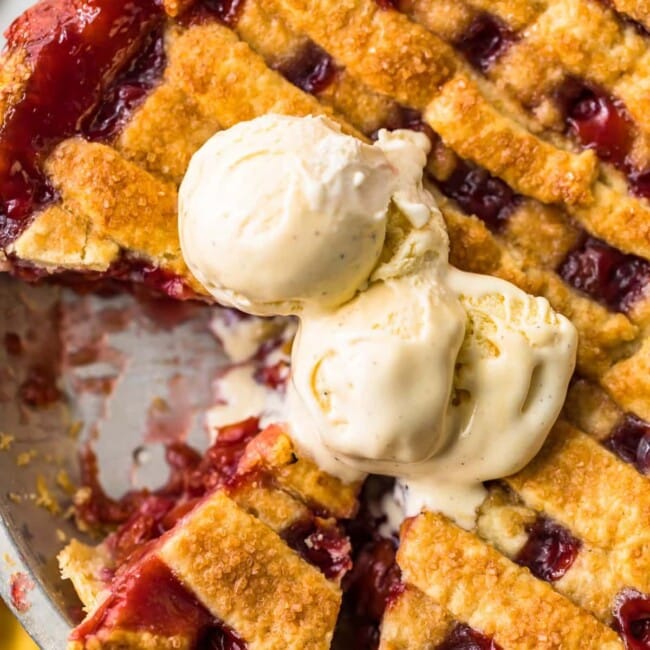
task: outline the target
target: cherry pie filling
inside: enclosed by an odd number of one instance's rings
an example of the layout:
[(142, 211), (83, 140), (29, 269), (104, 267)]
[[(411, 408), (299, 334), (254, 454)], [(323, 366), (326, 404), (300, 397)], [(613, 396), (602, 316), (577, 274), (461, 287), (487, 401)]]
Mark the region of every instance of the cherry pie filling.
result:
[(647, 650), (650, 646), (650, 596), (633, 589), (624, 589), (616, 596), (613, 611), (613, 627), (624, 639), (627, 650)]
[(605, 446), (626, 462), (634, 465), (638, 471), (644, 474), (650, 473), (650, 424), (631, 413), (627, 413), (604, 442)]
[(277, 66), (277, 70), (290, 82), (304, 91), (316, 95), (323, 91), (333, 82), (338, 70), (329, 54), (310, 40), (298, 53), (288, 60)]
[(519, 196), (502, 180), (491, 175), (484, 169), (472, 165), (465, 161), (459, 161), (452, 173), (445, 181), (435, 181), (442, 193), (455, 200), (464, 212), (474, 215), (484, 221), (490, 230), (497, 232), (505, 225), (509, 216), (516, 208), (520, 200)]
[(558, 270), (559, 275), (571, 286), (605, 305), (610, 309), (626, 313), (632, 309), (637, 300), (644, 296), (650, 277), (650, 262), (634, 255), (627, 255), (604, 242), (593, 237), (586, 237), (579, 246), (569, 253)]
[(502, 648), (492, 639), (478, 632), (467, 625), (460, 623), (456, 623), (444, 641), (436, 647), (436, 650), (502, 650)]
[(488, 71), (492, 65), (517, 39), (516, 34), (502, 21), (497, 17), (486, 12), (481, 12), (474, 17), (466, 33), (454, 43), (455, 47), (462, 52), (471, 65), (484, 73)]
[(562, 578), (572, 565), (576, 558), (582, 545), (569, 531), (550, 519), (540, 516), (528, 530), (528, 540), (515, 559), (517, 563), (528, 568), (534, 576), (545, 581), (554, 582)]
[(231, 27), (235, 25), (239, 17), (240, 12), (245, 0), (200, 0), (194, 2), (186, 12), (179, 17), (179, 21), (183, 26), (199, 24), (215, 19), (224, 24)]

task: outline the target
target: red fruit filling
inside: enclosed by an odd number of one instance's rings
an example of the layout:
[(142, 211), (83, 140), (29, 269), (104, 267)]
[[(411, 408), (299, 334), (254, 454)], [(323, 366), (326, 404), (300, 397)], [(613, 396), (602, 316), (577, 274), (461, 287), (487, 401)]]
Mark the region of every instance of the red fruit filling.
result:
[(647, 595), (633, 589), (625, 589), (617, 595), (614, 602), (613, 615), (614, 620), (613, 627), (623, 639), (627, 650), (650, 650), (650, 599)]
[(90, 140), (108, 140), (117, 136), (132, 114), (144, 101), (149, 92), (157, 85), (163, 74), (167, 61), (164, 46), (163, 30), (161, 28), (147, 35), (141, 51), (126, 70), (118, 76), (107, 90), (98, 111), (90, 124), (84, 127), (83, 132)]
[(404, 586), (401, 580), (401, 572), (396, 562), (397, 540), (380, 537), (379, 529), (386, 519), (383, 515), (377, 516), (376, 504), (380, 504), (383, 497), (392, 491), (394, 484), (394, 479), (373, 476), (367, 480), (360, 496), (360, 511), (356, 518), (347, 522), (346, 528), (353, 546), (353, 569), (344, 577), (343, 584), (344, 596), (341, 615), (340, 636), (345, 637), (340, 640), (341, 647), (352, 647), (356, 650), (377, 650), (379, 643), (379, 628), (385, 609), (402, 591)]
[(261, 366), (255, 370), (254, 377), (255, 381), (273, 390), (285, 391), (290, 374), (290, 366), (286, 361), (282, 360), (271, 366)]
[[(408, 129), (424, 133), (433, 144), (438, 138), (438, 137), (430, 126), (424, 120), (420, 112), (414, 109), (399, 105), (393, 113), (387, 123), (382, 127), (390, 131), (401, 129)], [(377, 140), (378, 130), (369, 135), (373, 140)]]
[(50, 405), (58, 401), (62, 398), (62, 394), (57, 385), (57, 376), (50, 370), (46, 368), (37, 366), (30, 369), (26, 378), (20, 386), (18, 390), (18, 395), (21, 402), (30, 407), (42, 408)]
[(217, 647), (226, 650), (244, 650), (247, 646), (234, 632), (215, 619), (209, 611), (181, 583), (167, 566), (153, 553), (146, 553), (140, 559), (124, 568), (111, 585), (111, 593), (93, 615), (74, 630), (71, 635), (72, 641), (86, 641), (101, 630), (122, 629), (137, 632), (144, 632), (163, 637), (179, 636), (197, 650), (210, 650)]
[(298, 552), (306, 561), (315, 566), (330, 580), (341, 579), (352, 567), (350, 541), (338, 527), (327, 520), (317, 517), (295, 523), (282, 533), (283, 538), (291, 548)]
[(361, 650), (374, 650), (379, 646), (379, 628), (385, 609), (402, 591), (401, 572), (395, 560), (396, 548), (395, 541), (388, 539), (378, 539), (364, 545), (356, 555), (351, 573), (346, 577), (344, 606), (353, 620), (355, 647)]
[(633, 255), (625, 254), (602, 241), (588, 236), (579, 247), (570, 252), (558, 270), (559, 274), (568, 284), (581, 291), (615, 311), (628, 312), (639, 298), (643, 296), (647, 285), (650, 280), (650, 262)]
[(623, 460), (634, 465), (638, 471), (644, 474), (650, 473), (650, 424), (629, 412), (624, 417), (621, 423), (617, 425), (610, 436), (602, 443)]
[(535, 577), (550, 582), (557, 581), (566, 573), (575, 560), (582, 545), (579, 539), (572, 536), (570, 532), (558, 524), (544, 517), (540, 517), (528, 530), (529, 535), (528, 540), (515, 559), (517, 563), (528, 568)]
[(184, 25), (188, 25), (199, 24), (214, 19), (230, 27), (235, 27), (245, 0), (201, 0), (194, 4), (191, 8), (180, 17), (179, 22)]
[(20, 100), (5, 118), (0, 137), (0, 247), (5, 247), (21, 233), (34, 211), (56, 198), (56, 194), (45, 178), (41, 167), (44, 159), (57, 143), (84, 130), (84, 126), (92, 123), (106, 91), (140, 51), (143, 43), (162, 23), (164, 16), (160, 3), (155, 0), (69, 0), (45, 0), (25, 12), (11, 26), (6, 33), (9, 51), (25, 50), (29, 67), (33, 70)]
[(503, 226), (519, 201), (518, 195), (504, 182), (500, 179), (490, 175), (485, 169), (473, 166), (462, 160), (446, 181), (436, 181), (442, 193), (455, 200), (466, 213), (474, 215), (483, 220), (490, 230), (497, 231)]
[(568, 130), (584, 148), (593, 149), (601, 159), (612, 164), (626, 174), (632, 192), (641, 197), (650, 198), (650, 170), (634, 168), (630, 156), (635, 134), (635, 126), (623, 103), (595, 85), (586, 83), (574, 78), (568, 78), (557, 91), (558, 102), (565, 116)]
[(386, 10), (389, 9), (394, 9), (399, 10), (399, 0), (376, 0), (377, 5), (382, 9)]
[(81, 484), (89, 494), (75, 506), (77, 518), (89, 528), (120, 527), (106, 539), (121, 558), (125, 558), (144, 542), (157, 537), (170, 528), (208, 492), (216, 487), (227, 485), (235, 480), (237, 467), (247, 444), (259, 432), (258, 419), (251, 418), (240, 423), (221, 428), (216, 442), (207, 450), (203, 456), (183, 443), (176, 443), (168, 446), (166, 456), (170, 469), (170, 474), (166, 485), (156, 491), (142, 490), (129, 492), (119, 499), (113, 499), (106, 494), (99, 481), (97, 459), (93, 452), (86, 448), (81, 458)]
[(334, 80), (338, 71), (330, 55), (313, 42), (309, 41), (300, 52), (289, 60), (278, 66), (278, 71), (290, 82), (304, 91), (316, 95), (326, 89)]
[(625, 169), (627, 164), (626, 160), (633, 140), (633, 124), (623, 104), (596, 86), (589, 85), (574, 78), (567, 79), (558, 92), (558, 100), (563, 108), (568, 127), (584, 148), (594, 149), (600, 158), (611, 163), (620, 168)]
[(501, 650), (501, 646), (490, 638), (481, 634), (467, 625), (460, 623), (456, 623), (444, 641), (436, 647), (436, 650)]
[(499, 18), (487, 13), (481, 13), (472, 20), (467, 32), (455, 44), (456, 48), (460, 50), (474, 67), (483, 72), (487, 71), (491, 66), (508, 48), (516, 39), (515, 34)]
[(20, 356), (24, 351), (22, 342), (21, 337), (17, 334), (13, 332), (7, 332), (4, 336), (4, 343), (6, 352), (10, 356)]
[[(245, 481), (249, 475), (238, 474), (238, 466), (248, 444), (259, 432), (258, 419), (252, 418), (240, 423), (221, 428), (215, 443), (202, 455), (183, 443), (175, 443), (167, 447), (166, 459), (171, 471), (167, 483), (156, 491), (142, 490), (129, 492), (119, 499), (113, 499), (105, 493), (99, 481), (97, 459), (88, 448), (82, 456), (82, 484), (90, 493), (76, 504), (76, 518), (91, 528), (118, 527), (105, 540), (116, 565), (121, 565), (137, 556), (145, 544), (157, 539), (168, 531), (208, 493), (219, 487), (236, 489), (239, 481)], [(330, 520), (313, 515), (309, 519), (292, 524), (282, 535), (287, 544), (320, 570), (330, 579), (340, 579), (351, 568), (350, 541), (342, 530)], [(265, 480), (256, 476), (256, 480)]]
[(10, 258), (12, 263), (11, 272), (14, 276), (26, 282), (36, 282), (51, 278), (60, 284), (72, 287), (82, 292), (87, 291), (111, 294), (130, 286), (148, 288), (155, 294), (161, 294), (177, 300), (188, 300), (196, 298), (197, 294), (186, 284), (184, 279), (168, 271), (143, 260), (123, 257), (111, 265), (105, 272), (66, 272), (51, 274), (46, 270), (23, 264), (18, 260)]

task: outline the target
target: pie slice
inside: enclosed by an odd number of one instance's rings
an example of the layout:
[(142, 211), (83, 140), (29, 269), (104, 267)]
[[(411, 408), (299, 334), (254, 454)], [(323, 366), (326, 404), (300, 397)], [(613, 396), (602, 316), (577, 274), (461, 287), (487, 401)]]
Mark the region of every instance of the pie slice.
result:
[[(532, 294), (543, 295), (575, 324), (580, 334), (577, 370), (561, 419), (538, 459), (516, 476), (491, 485), (474, 531), (463, 531), (441, 516), (427, 513), (405, 524), (395, 563), (395, 540), (381, 537), (377, 521), (345, 525), (352, 538), (354, 568), (343, 580), (344, 597), (337, 638), (352, 626), (361, 647), (406, 648), (650, 648), (650, 588), (647, 578), (650, 412), (650, 242), (649, 53), (650, 9), (645, 2), (580, 0), (525, 2), (512, 0), (187, 0), (43, 0), (13, 24), (0, 70), (0, 242), (3, 269), (28, 279), (56, 276), (137, 281), (177, 298), (208, 298), (182, 262), (176, 229), (176, 192), (192, 154), (213, 132), (272, 111), (291, 115), (328, 114), (348, 132), (371, 139), (379, 128), (412, 128), (426, 133), (433, 143), (427, 173), (451, 235), (451, 262), (461, 269), (503, 277)], [(273, 481), (265, 489), (230, 485), (212, 467), (214, 493), (201, 486), (199, 502), (176, 486), (161, 508), (167, 513), (177, 506), (185, 518), (171, 517), (162, 536), (144, 535), (152, 549), (140, 559), (147, 570), (171, 573), (197, 629), (214, 628), (216, 619), (244, 643), (255, 643), (256, 632), (243, 628), (246, 614), (218, 605), (164, 549), (177, 547), (187, 526), (215, 499), (247, 529), (258, 531), (293, 571), (319, 576), (292, 549), (307, 543), (278, 546), (283, 531), (319, 502), (336, 522), (352, 516), (355, 490), (342, 491), (302, 459), (295, 465), (278, 462), (291, 442), (276, 429), (254, 439), (246, 460)], [(91, 611), (111, 587), (96, 567), (114, 568), (129, 556), (128, 535), (112, 534), (97, 552), (70, 549), (66, 565)], [(131, 516), (143, 518), (137, 508), (90, 498), (77, 504), (86, 526), (108, 521), (120, 530)], [(328, 577), (313, 580), (334, 608), (340, 593)], [(118, 616), (115, 634), (127, 634), (133, 646), (153, 632), (134, 631)], [(326, 644), (334, 622), (318, 621)], [(95, 647), (111, 647), (110, 643), (93, 632)], [(224, 531), (214, 545), (230, 544)], [(238, 584), (249, 583), (245, 566)]]
[(276, 426), (259, 432), (255, 419), (222, 429), (216, 442), (203, 457), (179, 445), (169, 450), (169, 459), (174, 470), (167, 485), (153, 494), (144, 491), (127, 495), (121, 502), (111, 502), (92, 479), (87, 481), (87, 492), (78, 496), (77, 515), (86, 527), (108, 522), (108, 506), (121, 525), (95, 548), (73, 541), (59, 557), (64, 577), (71, 578), (89, 614), (72, 634), (70, 648), (213, 648), (330, 648), (341, 600), (341, 580), (351, 566), (350, 543), (335, 518), (352, 517), (357, 506), (355, 489), (321, 473), (310, 461), (297, 460), (288, 436)]

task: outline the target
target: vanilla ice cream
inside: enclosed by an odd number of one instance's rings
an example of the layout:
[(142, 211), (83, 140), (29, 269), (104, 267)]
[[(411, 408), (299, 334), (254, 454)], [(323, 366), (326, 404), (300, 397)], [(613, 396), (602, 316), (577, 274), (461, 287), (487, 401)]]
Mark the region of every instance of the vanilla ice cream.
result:
[(179, 194), (179, 229), (182, 248), (190, 270), (220, 302), (254, 314), (286, 314), (300, 311), (306, 302), (335, 307), (352, 297), (368, 278), (382, 251), (386, 226), (386, 213), (398, 176), (381, 150), (341, 133), (339, 125), (323, 117), (294, 118), (277, 115), (268, 115), (215, 134), (193, 157)]
[[(395, 476), (404, 514), (413, 515), (424, 507), (443, 512), (470, 528), (484, 494), (483, 481), (503, 477), (520, 469), (537, 453), (561, 409), (575, 361), (576, 331), (568, 320), (554, 312), (545, 299), (532, 297), (503, 280), (461, 272), (448, 264), (448, 238), (442, 216), (422, 180), (429, 144), (426, 136), (409, 131), (383, 132), (372, 147), (342, 134), (328, 119), (267, 117), (234, 128), (235, 134), (213, 139), (192, 163), (181, 192), (181, 238), (188, 265), (219, 301), (255, 313), (296, 313), (301, 320), (292, 353), (292, 377), (288, 391), (287, 420), (296, 443), (326, 470), (350, 481), (371, 473)], [(222, 184), (251, 194), (236, 206), (242, 195), (229, 190), (225, 207), (218, 204)], [(254, 189), (258, 176), (271, 177), (286, 169), (289, 177)], [(254, 158), (254, 178), (243, 179), (248, 157)], [(245, 264), (241, 257), (245, 252), (256, 258)]]

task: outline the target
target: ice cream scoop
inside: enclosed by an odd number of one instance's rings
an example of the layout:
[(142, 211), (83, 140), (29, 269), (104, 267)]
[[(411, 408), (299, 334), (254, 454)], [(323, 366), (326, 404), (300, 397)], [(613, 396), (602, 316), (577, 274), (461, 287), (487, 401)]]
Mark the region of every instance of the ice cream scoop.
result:
[(182, 248), (190, 269), (219, 302), (256, 314), (295, 314), (311, 303), (334, 307), (346, 301), (366, 282), (381, 253), (385, 235), (387, 211), (398, 175), (381, 149), (343, 134), (336, 123), (324, 117), (294, 118), (270, 114), (215, 134), (193, 157), (179, 194), (179, 229)]

